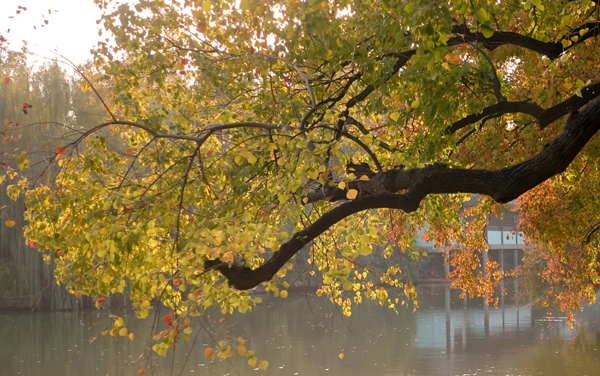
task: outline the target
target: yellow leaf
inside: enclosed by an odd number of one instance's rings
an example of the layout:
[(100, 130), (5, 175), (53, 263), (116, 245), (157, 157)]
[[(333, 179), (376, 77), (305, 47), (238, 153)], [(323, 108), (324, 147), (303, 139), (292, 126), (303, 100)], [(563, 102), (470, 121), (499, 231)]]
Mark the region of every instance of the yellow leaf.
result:
[(264, 370), (266, 370), (268, 366), (268, 361), (264, 360), (265, 361), (261, 361), (259, 365), (259, 369)]
[(256, 365), (257, 359), (258, 358), (254, 357), (248, 360), (248, 364), (253, 367)]
[(308, 203), (308, 197), (304, 197), (302, 200), (303, 203), (306, 204)]
[(346, 187), (346, 183), (342, 181), (342, 182), (339, 183), (338, 186), (340, 189), (345, 189)]
[(411, 105), (412, 108), (418, 108), (420, 104), (419, 100), (416, 100), (412, 102)]
[(280, 292), (280, 296), (283, 298), (287, 298), (288, 294), (289, 293), (285, 290), (281, 290)]
[(123, 328), (119, 330), (118, 334), (121, 336), (125, 336), (129, 333), (128, 332), (127, 328)]
[(5, 221), (5, 225), (9, 227), (13, 227), (16, 223), (14, 222), (16, 221), (9, 220)]
[(390, 115), (389, 117), (394, 121), (397, 121), (399, 119), (400, 115), (400, 113), (399, 112), (395, 112), (391, 114)]
[(340, 359), (343, 359), (345, 355), (343, 354), (345, 353), (340, 353), (339, 356)]
[(366, 175), (362, 175), (359, 180), (364, 181), (368, 181), (370, 180), (368, 176)]
[(244, 344), (241, 344), (237, 346), (238, 353), (241, 355), (244, 355), (247, 351), (247, 350)]
[(358, 191), (354, 189), (351, 189), (347, 192), (346, 197), (349, 199), (355, 199), (357, 197), (358, 193)]

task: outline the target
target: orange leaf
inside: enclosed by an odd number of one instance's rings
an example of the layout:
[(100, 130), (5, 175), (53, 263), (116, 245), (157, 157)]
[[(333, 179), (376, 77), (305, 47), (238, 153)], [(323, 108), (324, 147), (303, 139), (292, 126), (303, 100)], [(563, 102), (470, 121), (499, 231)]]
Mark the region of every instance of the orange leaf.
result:
[(129, 339), (132, 340), (134, 340), (134, 333), (130, 333), (129, 335)]
[(7, 137), (6, 137), (3, 139), (3, 143), (11, 142), (10, 141), (14, 138), (11, 136)]
[(10, 82), (10, 78), (9, 77), (5, 77), (3, 83), (4, 81), (4, 85), (6, 85)]
[(212, 348), (207, 348), (205, 351), (205, 358), (209, 358), (212, 357), (215, 352), (216, 351)]
[(66, 150), (65, 147), (61, 146), (59, 146), (56, 148), (56, 152), (59, 156), (60, 155), (64, 154)]
[(81, 296), (81, 291), (77, 291), (75, 295), (76, 295), (76, 296), (78, 300)]
[(6, 220), (8, 221), (5, 221), (5, 225), (9, 227), (13, 227), (15, 225), (15, 221), (10, 220)]
[(137, 372), (138, 375), (143, 376), (145, 373), (145, 368), (141, 368), (143, 369), (139, 369)]

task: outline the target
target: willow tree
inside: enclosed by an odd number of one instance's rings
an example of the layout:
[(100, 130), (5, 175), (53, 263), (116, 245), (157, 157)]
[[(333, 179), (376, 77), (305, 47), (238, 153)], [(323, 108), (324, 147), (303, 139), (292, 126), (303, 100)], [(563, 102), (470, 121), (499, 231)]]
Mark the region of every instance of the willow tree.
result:
[[(454, 257), (456, 285), (483, 294), (490, 291), (500, 274), (482, 271), (477, 256), (486, 246), (483, 230), (487, 214), (549, 180), (559, 182), (581, 173), (598, 174), (597, 142), (592, 139), (600, 127), (600, 68), (598, 6), (594, 1), (407, 1), (403, 0), (323, 1), (256, 0), (141, 1), (131, 5), (95, 0), (105, 11), (101, 21), (106, 38), (94, 51), (97, 80), (110, 80), (114, 92), (107, 102), (107, 121), (72, 131), (70, 140), (57, 148), (54, 161), (61, 169), (54, 182), (28, 188), (24, 180), (10, 191), (27, 190), (27, 236), (58, 261), (57, 277), (74, 292), (95, 296), (99, 302), (128, 286), (139, 317), (146, 317), (152, 299), (159, 299), (175, 312), (164, 319), (167, 328), (156, 337), (155, 351), (164, 355), (184, 325), (184, 319), (217, 304), (224, 313), (245, 312), (260, 301), (246, 291), (261, 285), (276, 296), (287, 297), (288, 281), (284, 278), (299, 251), (309, 246), (308, 259), (294, 264), (321, 281), (317, 295), (326, 294), (349, 315), (353, 304), (369, 298), (394, 309), (414, 295), (414, 287), (393, 262), (378, 275), (367, 268), (374, 248), (385, 258), (402, 251), (419, 256), (413, 237), (427, 225), (424, 237), (461, 250)], [(482, 195), (481, 205), (466, 211), (461, 207), (472, 194)], [(228, 356), (233, 353), (225, 341), (215, 355)], [(114, 336), (124, 323), (118, 318), (110, 331)], [(584, 153), (587, 169), (579, 169)]]

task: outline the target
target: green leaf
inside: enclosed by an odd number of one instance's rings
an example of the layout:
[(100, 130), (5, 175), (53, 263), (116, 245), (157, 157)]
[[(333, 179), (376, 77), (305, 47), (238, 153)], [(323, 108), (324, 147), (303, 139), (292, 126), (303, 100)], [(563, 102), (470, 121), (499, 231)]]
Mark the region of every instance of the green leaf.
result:
[(476, 19), (481, 23), (484, 23), (488, 21), (488, 15), (485, 9), (484, 8), (480, 8), (475, 14)]
[(493, 36), (494, 32), (494, 30), (486, 24), (484, 24), (480, 26), (480, 29), (482, 33), (485, 38), (489, 38)]

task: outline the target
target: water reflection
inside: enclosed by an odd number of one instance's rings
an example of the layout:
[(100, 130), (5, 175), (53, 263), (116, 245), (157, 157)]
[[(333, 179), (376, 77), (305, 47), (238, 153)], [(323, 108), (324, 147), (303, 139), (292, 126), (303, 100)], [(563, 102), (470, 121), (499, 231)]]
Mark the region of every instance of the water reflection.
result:
[[(201, 332), (193, 347), (194, 334), (189, 344), (180, 344), (173, 357), (162, 359), (154, 370), (156, 374), (170, 374), (172, 365), (175, 375), (239, 375), (253, 374), (276, 375), (458, 375), (489, 374), (493, 375), (530, 374), (556, 375), (575, 374), (598, 375), (600, 371), (597, 348), (600, 344), (600, 305), (589, 307), (578, 316), (578, 330), (567, 330), (565, 319), (546, 318), (546, 312), (517, 306), (507, 298), (500, 302), (498, 309), (484, 306), (481, 299), (459, 299), (459, 292), (444, 286), (421, 287), (419, 311), (401, 310), (398, 314), (373, 304), (365, 304), (355, 308), (350, 318), (343, 318), (337, 309), (324, 299), (314, 297), (282, 300), (265, 300), (267, 304), (246, 315), (229, 316), (222, 324), (218, 313), (191, 324), (197, 329), (201, 323), (217, 334), (226, 329), (235, 337), (240, 335), (247, 339), (247, 347), (255, 351), (258, 357), (269, 361), (268, 371), (253, 371), (246, 363), (246, 359), (238, 356), (225, 360), (209, 361), (203, 357), (204, 348), (214, 345), (206, 332)], [(136, 339), (101, 337), (90, 344), (89, 339), (103, 329), (109, 320), (106, 315), (95, 312), (77, 313), (41, 313), (0, 315), (0, 375), (133, 375), (144, 364), (132, 364), (143, 351), (151, 320), (137, 320), (132, 316), (126, 317), (127, 324), (136, 334)], [(343, 352), (346, 356), (341, 360), (338, 355)]]

